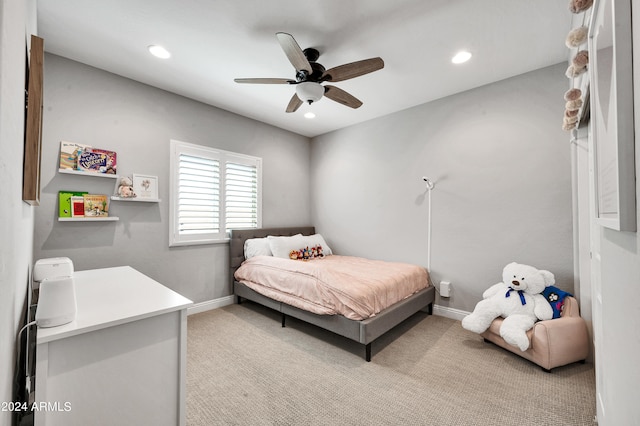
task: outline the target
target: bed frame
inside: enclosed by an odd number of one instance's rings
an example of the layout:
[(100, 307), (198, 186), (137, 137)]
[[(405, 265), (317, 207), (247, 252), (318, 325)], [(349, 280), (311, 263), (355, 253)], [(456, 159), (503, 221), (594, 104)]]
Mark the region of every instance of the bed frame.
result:
[(365, 345), (365, 359), (368, 363), (371, 359), (371, 344), (374, 340), (419, 311), (424, 311), (432, 315), (435, 290), (432, 285), (397, 303), (382, 311), (375, 316), (364, 320), (352, 320), (340, 315), (318, 315), (269, 298), (256, 292), (234, 279), (234, 273), (244, 260), (244, 243), (247, 239), (265, 237), (269, 235), (280, 236), (290, 236), (300, 233), (304, 235), (311, 235), (315, 233), (315, 228), (311, 226), (305, 227), (267, 228), (245, 230), (231, 230), (230, 249), (230, 274), (233, 285), (233, 292), (236, 296), (239, 304), (245, 299), (255, 302), (282, 313), (282, 327), (285, 327), (286, 316), (290, 316), (317, 326)]

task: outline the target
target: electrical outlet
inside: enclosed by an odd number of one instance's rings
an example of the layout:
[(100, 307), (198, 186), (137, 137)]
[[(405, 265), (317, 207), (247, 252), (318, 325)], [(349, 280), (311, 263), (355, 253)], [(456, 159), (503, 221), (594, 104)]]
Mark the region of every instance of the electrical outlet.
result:
[(440, 283), (440, 287), (439, 289), (441, 298), (442, 297), (450, 297), (451, 285), (452, 284), (448, 281), (441, 281)]

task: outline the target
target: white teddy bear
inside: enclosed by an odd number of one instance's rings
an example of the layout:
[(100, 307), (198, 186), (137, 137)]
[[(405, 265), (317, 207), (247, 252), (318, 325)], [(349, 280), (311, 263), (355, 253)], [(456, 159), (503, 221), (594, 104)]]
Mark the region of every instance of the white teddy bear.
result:
[(552, 307), (541, 293), (547, 287), (555, 284), (554, 276), (551, 272), (526, 265), (513, 262), (503, 268), (503, 281), (492, 286), (483, 293), (483, 300), (478, 303), (473, 312), (462, 320), (463, 328), (479, 334), (487, 330), (494, 319), (501, 316), (505, 318), (500, 329), (500, 334), (506, 342), (517, 347), (524, 352), (528, 349), (530, 343), (526, 333), (534, 324), (538, 320), (547, 320), (553, 317)]

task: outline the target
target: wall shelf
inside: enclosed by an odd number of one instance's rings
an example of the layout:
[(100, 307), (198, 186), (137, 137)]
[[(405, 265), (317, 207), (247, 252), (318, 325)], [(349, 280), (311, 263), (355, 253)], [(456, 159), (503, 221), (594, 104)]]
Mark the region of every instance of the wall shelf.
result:
[(117, 179), (119, 175), (115, 174), (99, 173), (79, 171), (80, 170), (67, 169), (59, 168), (58, 173), (77, 175), (82, 176), (95, 177), (106, 178)]
[(161, 199), (149, 198), (138, 197), (132, 198), (125, 198), (117, 196), (111, 196), (111, 200), (115, 201), (134, 202), (141, 202), (158, 203), (162, 200)]
[(58, 217), (58, 221), (63, 222), (78, 222), (82, 221), (89, 222), (116, 221), (118, 221), (120, 217), (111, 216), (106, 217)]

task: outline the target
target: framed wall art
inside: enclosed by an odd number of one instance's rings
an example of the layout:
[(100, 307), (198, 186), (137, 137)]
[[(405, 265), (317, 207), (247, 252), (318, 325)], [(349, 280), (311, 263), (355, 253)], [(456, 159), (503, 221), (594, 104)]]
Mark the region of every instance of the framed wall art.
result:
[(29, 60), (27, 65), (26, 104), (23, 168), (23, 192), (22, 199), (27, 203), (35, 206), (39, 205), (40, 195), (41, 150), (42, 130), (43, 100), (43, 73), (44, 51), (44, 42), (42, 38), (32, 35), (30, 42), (30, 49)]
[(132, 177), (134, 191), (139, 198), (158, 199), (158, 177), (156, 176), (137, 174), (134, 173)]
[(632, 63), (631, 0), (595, 0), (589, 30), (589, 58), (591, 110), (593, 175), (595, 192), (596, 222), (605, 227), (621, 231), (636, 231), (635, 171), (634, 150), (633, 84)]

